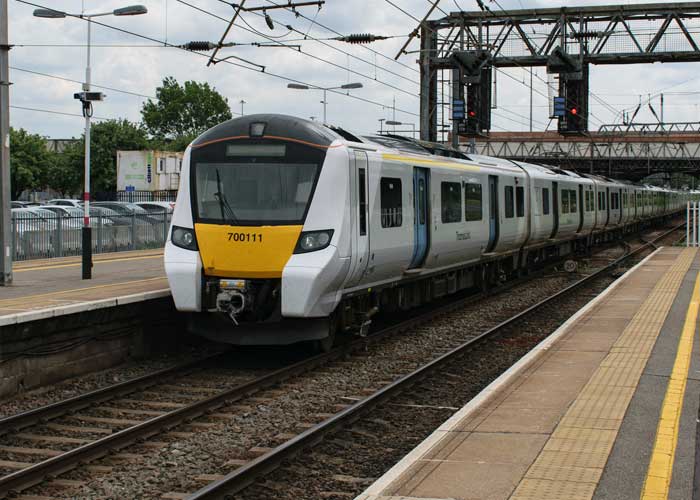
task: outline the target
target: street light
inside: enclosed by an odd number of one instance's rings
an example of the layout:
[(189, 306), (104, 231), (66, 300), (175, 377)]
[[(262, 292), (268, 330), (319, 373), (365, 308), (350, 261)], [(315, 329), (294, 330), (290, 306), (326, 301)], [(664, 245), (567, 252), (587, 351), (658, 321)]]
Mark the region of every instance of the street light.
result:
[(323, 104), (323, 122), (326, 123), (327, 119), (327, 115), (326, 111), (327, 105), (327, 90), (333, 90), (342, 89), (346, 90), (363, 88), (363, 84), (358, 82), (354, 82), (334, 87), (311, 87), (307, 85), (294, 83), (290, 83), (286, 86), (291, 89), (302, 90), (323, 90), (323, 100), (321, 101)]
[[(82, 232), (82, 279), (91, 279), (92, 271), (92, 243), (90, 221), (90, 132), (91, 100), (95, 100), (92, 96), (88, 99), (87, 94), (90, 90), (91, 76), (90, 60), (91, 56), (91, 18), (111, 15), (118, 16), (130, 16), (146, 14), (148, 12), (146, 7), (142, 5), (132, 5), (106, 12), (91, 14), (79, 13), (81, 14), (70, 14), (63, 11), (48, 9), (36, 9), (33, 13), (34, 17), (56, 19), (54, 18), (77, 17), (87, 20), (88, 25), (87, 34), (87, 64), (85, 74), (85, 82), (82, 87), (83, 91), (81, 99), (83, 106), (83, 114), (85, 118), (85, 154), (84, 177), (84, 220)], [(102, 100), (100, 96), (96, 100)]]
[(406, 125), (406, 126), (410, 125), (412, 128), (412, 137), (415, 138), (415, 124), (413, 123), (405, 123), (396, 121), (388, 120), (384, 123), (389, 126), (389, 125), (394, 126), (399, 126)]

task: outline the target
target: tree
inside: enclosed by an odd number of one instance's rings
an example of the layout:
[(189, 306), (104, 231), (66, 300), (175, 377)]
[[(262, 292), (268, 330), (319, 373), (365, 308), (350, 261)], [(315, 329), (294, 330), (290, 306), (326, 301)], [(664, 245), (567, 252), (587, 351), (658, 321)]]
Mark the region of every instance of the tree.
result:
[(11, 180), (11, 197), (16, 200), (24, 190), (31, 189), (39, 189), (45, 186), (48, 172), (55, 160), (55, 155), (47, 149), (45, 139), (39, 135), (29, 133), (23, 129), (17, 130), (10, 128), (10, 158)]
[[(109, 120), (93, 124), (91, 130), (91, 192), (116, 191), (116, 162), (117, 150), (139, 150), (148, 149), (149, 143), (145, 129), (139, 125), (123, 120)], [(75, 180), (78, 179), (78, 191), (82, 192), (84, 161), (84, 137), (80, 142), (67, 148), (62, 155), (61, 160), (56, 163), (55, 172), (51, 177), (52, 181), (51, 187), (59, 191), (66, 192), (75, 189)], [(58, 180), (63, 175), (67, 177), (63, 180)]]
[(56, 155), (56, 159), (49, 170), (47, 177), (47, 185), (56, 191), (60, 193), (61, 197), (70, 197), (78, 195), (83, 192), (82, 181), (83, 183), (84, 161), (84, 141), (72, 143), (67, 145), (62, 152)]
[(182, 144), (186, 139), (191, 139), (213, 126), (232, 118), (231, 110), (226, 99), (207, 83), (200, 83), (192, 81), (186, 81), (182, 87), (173, 77), (165, 77), (162, 86), (156, 89), (157, 101), (148, 100), (143, 106), (141, 112), (143, 122), (149, 134), (157, 140), (173, 140)]

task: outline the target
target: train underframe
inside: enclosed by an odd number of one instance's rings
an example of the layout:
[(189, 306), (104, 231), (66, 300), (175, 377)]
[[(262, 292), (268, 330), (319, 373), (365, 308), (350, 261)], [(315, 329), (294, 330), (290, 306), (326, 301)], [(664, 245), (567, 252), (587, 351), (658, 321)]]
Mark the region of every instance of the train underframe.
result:
[(627, 235), (637, 233), (648, 227), (671, 218), (673, 215), (665, 215), (594, 232), (588, 235), (564, 241), (550, 240), (535, 247), (499, 255), (488, 260), (428, 277), (372, 289), (370, 293), (345, 297), (336, 310), (335, 325), (335, 332), (361, 333), (366, 331), (369, 321), (376, 312), (393, 313), (410, 310), (459, 292), (470, 290), (479, 291), (487, 291), (508, 281), (540, 270), (546, 266), (569, 260), (581, 259), (589, 255), (594, 247), (620, 241)]

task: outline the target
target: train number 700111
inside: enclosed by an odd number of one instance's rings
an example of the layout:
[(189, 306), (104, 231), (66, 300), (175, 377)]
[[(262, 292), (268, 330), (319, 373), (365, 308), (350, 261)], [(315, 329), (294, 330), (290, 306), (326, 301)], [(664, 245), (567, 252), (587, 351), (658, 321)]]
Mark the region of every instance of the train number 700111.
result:
[(228, 241), (241, 242), (255, 242), (262, 243), (263, 239), (263, 235), (258, 233), (248, 233), (228, 232)]

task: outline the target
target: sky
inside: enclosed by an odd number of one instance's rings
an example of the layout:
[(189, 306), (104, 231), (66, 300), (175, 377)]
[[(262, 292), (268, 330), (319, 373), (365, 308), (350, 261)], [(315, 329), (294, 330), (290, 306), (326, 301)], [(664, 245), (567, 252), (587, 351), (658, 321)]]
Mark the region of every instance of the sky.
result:
[[(396, 62), (392, 60), (418, 22), (408, 16), (423, 18), (432, 0), (327, 0), (320, 10), (314, 6), (298, 8), (304, 19), (280, 9), (267, 12), (278, 24), (270, 31), (263, 18), (248, 12), (233, 28), (225, 41), (246, 44), (276, 40), (288, 45), (300, 44), (304, 54), (287, 47), (262, 47), (246, 45), (222, 49), (218, 57), (235, 56), (251, 62), (234, 59), (207, 67), (207, 57), (164, 45), (185, 43), (194, 40), (219, 41), (233, 8), (220, 0), (139, 0), (149, 9), (146, 15), (130, 17), (107, 16), (95, 19), (120, 30), (92, 24), (92, 82), (112, 89), (101, 89), (106, 95), (106, 101), (94, 104), (95, 119), (123, 118), (138, 122), (142, 105), (166, 76), (208, 83), (227, 98), (233, 112), (244, 113), (281, 113), (317, 119), (323, 116), (322, 92), (315, 90), (295, 90), (286, 88), (291, 80), (326, 88), (359, 81), (364, 88), (349, 91), (360, 99), (328, 93), (327, 121), (360, 133), (377, 132), (381, 118), (405, 123), (404, 131), (418, 126), (419, 91), (416, 53), (405, 55)], [(87, 23), (79, 18), (44, 19), (31, 16), (36, 5), (76, 13), (104, 12), (130, 4), (128, 0), (27, 0), (34, 5), (9, 0), (9, 12), (11, 80), (11, 126), (52, 138), (79, 137), (84, 125), (78, 101), (72, 100), (85, 76)], [(591, 100), (591, 130), (603, 123), (620, 122), (622, 110), (633, 110), (641, 99), (665, 90), (665, 121), (699, 121), (700, 87), (700, 65), (690, 63), (656, 64), (647, 65), (591, 66), (591, 91), (598, 97)], [(497, 107), (493, 115), (493, 130), (529, 130), (530, 75), (526, 68), (503, 69), (497, 76)], [(557, 127), (549, 122), (546, 68), (535, 68), (533, 79), (533, 130)], [(609, 4), (613, 1), (484, 0), (496, 12), (503, 9)], [(394, 37), (365, 47), (324, 40), (337, 35), (323, 26), (337, 33), (370, 33)], [(447, 11), (479, 9), (475, 0), (441, 0), (440, 7)], [(646, 105), (638, 114), (638, 122), (656, 121)], [(246, 6), (272, 5), (270, 0), (247, 0)], [(617, 2), (622, 4), (659, 2), (640, 0)], [(651, 101), (659, 113), (658, 97)], [(431, 19), (445, 16), (436, 10)], [(418, 50), (417, 40), (407, 50)]]

